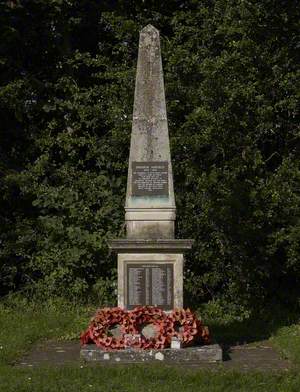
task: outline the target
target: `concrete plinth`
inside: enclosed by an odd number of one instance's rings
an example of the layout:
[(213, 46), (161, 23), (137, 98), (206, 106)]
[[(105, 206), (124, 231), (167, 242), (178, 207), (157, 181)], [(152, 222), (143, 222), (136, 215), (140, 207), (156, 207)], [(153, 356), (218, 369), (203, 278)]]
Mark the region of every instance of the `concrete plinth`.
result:
[(222, 361), (222, 348), (217, 344), (211, 344), (213, 345), (201, 346), (197, 346), (179, 349), (145, 350), (138, 350), (130, 349), (106, 352), (94, 345), (86, 345), (81, 348), (80, 355), (82, 359), (89, 362), (110, 363), (110, 364), (117, 363), (133, 363), (154, 362), (163, 361), (167, 363), (185, 363), (192, 362), (190, 363), (213, 362), (218, 362)]
[[(130, 303), (130, 296), (129, 289), (134, 283), (130, 281), (128, 274), (128, 268), (131, 266), (138, 268), (148, 267), (148, 269), (155, 266), (158, 268), (168, 268), (172, 275), (170, 282), (169, 293), (165, 293), (168, 298), (162, 307), (165, 311), (169, 311), (174, 308), (178, 308), (183, 307), (183, 266), (184, 262), (183, 251), (191, 248), (194, 240), (159, 239), (161, 240), (120, 239), (111, 241), (109, 245), (111, 249), (117, 251), (118, 255), (118, 306), (127, 309), (133, 308)], [(161, 304), (151, 302), (151, 298), (145, 298), (145, 302), (141, 303), (137, 303), (134, 305), (149, 305), (160, 306)]]

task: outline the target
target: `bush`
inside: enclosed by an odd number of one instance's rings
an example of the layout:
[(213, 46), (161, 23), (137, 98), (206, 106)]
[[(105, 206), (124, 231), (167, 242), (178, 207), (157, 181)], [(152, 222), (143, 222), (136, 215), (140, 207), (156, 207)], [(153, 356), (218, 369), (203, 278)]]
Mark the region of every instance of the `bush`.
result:
[(210, 301), (230, 304), (244, 312), (277, 301), (286, 306), (298, 305), (300, 281), (300, 253), (299, 130), (297, 115), (299, 69), (297, 51), (300, 7), (293, 3), (277, 1), (220, 1), (204, 2), (171, 0), (162, 4), (132, 2), (130, 8), (122, 1), (110, 6), (109, 2), (86, 1), (78, 3), (35, 1), (1, 4), (2, 77), (0, 86), (1, 134), (0, 168), (2, 175), (0, 277), (2, 295), (22, 288), (47, 295), (63, 295), (71, 298), (86, 297), (96, 291), (109, 302), (115, 277), (115, 262), (107, 247), (107, 240), (124, 235), (124, 205), (138, 39), (138, 31), (149, 22), (160, 28), (177, 207), (177, 237), (196, 239), (193, 251), (186, 257), (185, 288), (192, 304)]

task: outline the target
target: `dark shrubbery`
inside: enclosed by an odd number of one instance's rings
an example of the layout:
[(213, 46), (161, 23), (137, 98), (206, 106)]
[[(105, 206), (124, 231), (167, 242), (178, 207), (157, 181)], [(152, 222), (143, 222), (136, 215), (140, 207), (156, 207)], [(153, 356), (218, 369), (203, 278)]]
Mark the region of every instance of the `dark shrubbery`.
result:
[(125, 2), (19, 0), (1, 4), (0, 108), (1, 112), (0, 168), (1, 174), (0, 295), (23, 288), (33, 294), (81, 297), (103, 289), (103, 296), (109, 298), (114, 294), (115, 258), (108, 252), (107, 239), (123, 235), (123, 213), (139, 29), (150, 22), (161, 31), (161, 39), (178, 216), (177, 221), (177, 237), (197, 239), (193, 251), (187, 256), (185, 286), (189, 298), (193, 304), (213, 300), (229, 303), (237, 309), (261, 308), (270, 303), (292, 306), (298, 303), (300, 282), (300, 137), (297, 107), (299, 95), (299, 50), (300, 6), (290, 1), (199, 1)]

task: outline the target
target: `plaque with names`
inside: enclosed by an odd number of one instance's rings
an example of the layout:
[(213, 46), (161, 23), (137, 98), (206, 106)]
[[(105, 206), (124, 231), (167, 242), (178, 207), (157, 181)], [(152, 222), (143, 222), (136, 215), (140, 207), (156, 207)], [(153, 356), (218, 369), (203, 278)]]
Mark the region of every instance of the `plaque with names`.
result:
[(145, 263), (134, 264), (128, 263), (127, 266), (127, 308), (130, 310), (137, 306), (142, 306), (147, 305), (152, 306), (156, 306), (165, 310), (169, 310), (173, 308), (174, 296), (173, 281), (174, 279), (173, 264)]
[(168, 166), (168, 161), (152, 161), (138, 162), (134, 161), (132, 164), (132, 196), (169, 196)]

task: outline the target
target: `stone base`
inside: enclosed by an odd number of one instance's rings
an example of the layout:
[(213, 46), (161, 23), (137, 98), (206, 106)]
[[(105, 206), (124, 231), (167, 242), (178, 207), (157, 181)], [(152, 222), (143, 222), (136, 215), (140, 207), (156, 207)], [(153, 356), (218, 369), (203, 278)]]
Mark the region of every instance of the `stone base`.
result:
[[(183, 308), (183, 251), (190, 249), (194, 241), (190, 239), (118, 239), (110, 241), (109, 248), (117, 252), (118, 256), (118, 307), (126, 309), (132, 309), (137, 306), (148, 305), (161, 307), (164, 311), (169, 311), (175, 308)], [(152, 267), (156, 267), (161, 270), (167, 268), (172, 270), (171, 284), (166, 283), (168, 278), (164, 279), (168, 274), (161, 273), (161, 276), (156, 270), (156, 284), (154, 285), (149, 271)], [(129, 277), (129, 267), (131, 271), (136, 268), (139, 279), (133, 277), (134, 271)], [(134, 298), (134, 293), (138, 294)], [(144, 268), (144, 272), (140, 271)], [(130, 295), (130, 287), (132, 290)]]
[(80, 356), (84, 361), (104, 363), (134, 363), (151, 362), (164, 361), (168, 363), (197, 362), (218, 362), (222, 361), (222, 349), (218, 344), (214, 344), (205, 346), (197, 346), (179, 349), (145, 350), (128, 349), (108, 352), (103, 350), (92, 344), (81, 347)]

